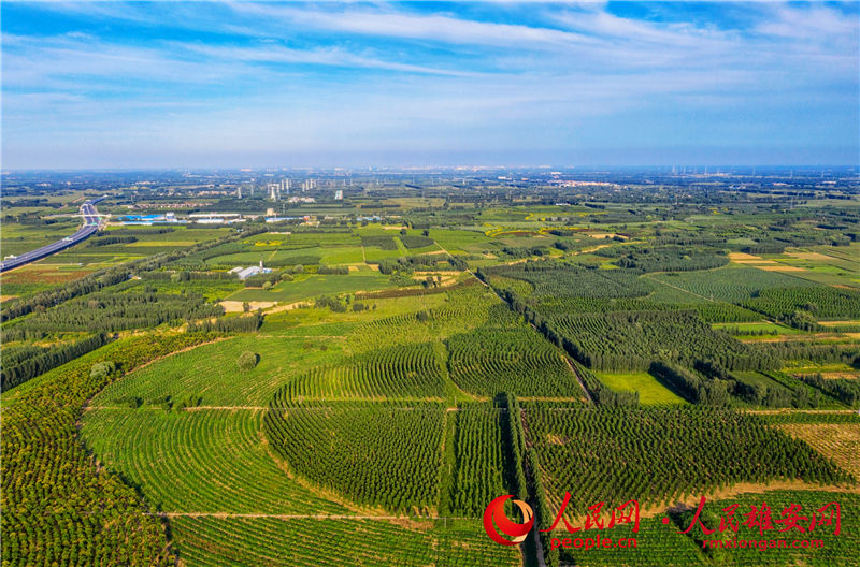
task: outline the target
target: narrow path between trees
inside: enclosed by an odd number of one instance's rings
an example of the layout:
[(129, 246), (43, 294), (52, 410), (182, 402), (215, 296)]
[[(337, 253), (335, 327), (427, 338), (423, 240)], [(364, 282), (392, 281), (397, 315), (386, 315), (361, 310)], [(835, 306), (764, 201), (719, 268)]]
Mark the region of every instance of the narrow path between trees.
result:
[(564, 358), (566, 363), (577, 380), (580, 386), (585, 394), (586, 398), (589, 403), (594, 403), (593, 399), (585, 386), (584, 382), (566, 354), (565, 353)]
[(149, 515), (165, 518), (182, 517), (209, 517), (221, 519), (246, 519), (261, 518), (290, 520), (297, 519), (359, 521), (375, 520), (380, 521), (414, 521), (418, 522), (431, 520), (474, 521), (473, 517), (443, 517), (431, 515), (425, 516), (370, 515), (340, 514), (291, 514), (257, 513), (213, 512), (150, 512)]

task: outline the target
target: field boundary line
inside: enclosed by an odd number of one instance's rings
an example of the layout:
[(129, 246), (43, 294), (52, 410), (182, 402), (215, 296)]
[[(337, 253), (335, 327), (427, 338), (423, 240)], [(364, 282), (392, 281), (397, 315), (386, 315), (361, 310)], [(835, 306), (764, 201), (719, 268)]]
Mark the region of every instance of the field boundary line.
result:
[(292, 520), (312, 519), (317, 520), (330, 520), (361, 521), (374, 520), (390, 522), (407, 520), (418, 521), (435, 521), (439, 520), (466, 521), (480, 521), (480, 518), (470, 517), (446, 517), (433, 515), (425, 516), (372, 515), (338, 514), (292, 514), (221, 512), (160, 512), (148, 512), (149, 515), (165, 518), (182, 517), (210, 517), (222, 519), (247, 519), (262, 518)]
[[(269, 406), (199, 406), (179, 408), (175, 408), (175, 411), (230, 411), (234, 410), (251, 411), (257, 411), (273, 409), (278, 410), (301, 411), (329, 411), (332, 406), (316, 406), (304, 407), (300, 404), (291, 406), (277, 406), (273, 408)], [(140, 410), (147, 411), (172, 411), (173, 407), (169, 409), (157, 405), (136, 407), (124, 406), (87, 406), (84, 411), (136, 411)], [(347, 399), (331, 400), (333, 404), (341, 404), (353, 402), (385, 404), (389, 403), (396, 404), (401, 401), (370, 398), (351, 398)], [(404, 403), (445, 403), (441, 398), (431, 400), (408, 400)], [(389, 409), (404, 411), (425, 411), (414, 407), (393, 407)], [(461, 411), (459, 407), (446, 406), (446, 412)], [(491, 411), (508, 412), (507, 408), (485, 408)], [(572, 397), (569, 401), (575, 401)], [(319, 400), (308, 400), (317, 402)]]
[(784, 415), (789, 416), (796, 413), (807, 414), (856, 414), (857, 411), (853, 409), (811, 409), (787, 408), (761, 409), (747, 409), (743, 408), (739, 411), (757, 415)]
[[(142, 406), (138, 407), (122, 406), (87, 406), (84, 411), (104, 410), (109, 411), (119, 411), (123, 410), (136, 411), (140, 410), (147, 411), (170, 411), (174, 408), (166, 408), (156, 405), (151, 406)], [(196, 406), (194, 407), (176, 408), (176, 411), (194, 411), (217, 410), (241, 410), (256, 411), (269, 409), (269, 406)]]
[[(593, 404), (594, 402), (587, 388), (586, 388), (583, 380), (570, 360), (566, 353), (562, 353), (563, 358), (565, 362), (574, 376), (580, 386), (582, 390), (585, 395), (587, 402)], [(543, 336), (542, 332), (540, 336)]]
[[(708, 297), (692, 291), (688, 290), (682, 288), (668, 283), (661, 280), (657, 278), (651, 277), (652, 273), (642, 275), (651, 281), (655, 281), (660, 284), (701, 298), (707, 301), (714, 303), (720, 303), (720, 301)], [(672, 273), (670, 272), (658, 272), (661, 273)]]

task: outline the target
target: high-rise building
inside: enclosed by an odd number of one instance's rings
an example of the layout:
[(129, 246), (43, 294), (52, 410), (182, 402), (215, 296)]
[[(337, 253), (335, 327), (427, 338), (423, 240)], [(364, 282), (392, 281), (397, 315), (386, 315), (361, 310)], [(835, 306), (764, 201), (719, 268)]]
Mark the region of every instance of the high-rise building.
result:
[(334, 193), (334, 200), (343, 200), (343, 190), (336, 190)]

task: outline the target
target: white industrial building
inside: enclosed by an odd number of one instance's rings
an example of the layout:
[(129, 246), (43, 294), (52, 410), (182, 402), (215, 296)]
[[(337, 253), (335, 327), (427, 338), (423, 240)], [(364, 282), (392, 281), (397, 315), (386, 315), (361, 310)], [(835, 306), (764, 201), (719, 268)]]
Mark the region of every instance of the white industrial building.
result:
[(255, 275), (271, 273), (273, 269), (264, 267), (261, 260), (258, 266), (247, 266), (249, 267), (236, 266), (228, 272), (232, 274), (237, 274), (240, 280), (244, 280)]

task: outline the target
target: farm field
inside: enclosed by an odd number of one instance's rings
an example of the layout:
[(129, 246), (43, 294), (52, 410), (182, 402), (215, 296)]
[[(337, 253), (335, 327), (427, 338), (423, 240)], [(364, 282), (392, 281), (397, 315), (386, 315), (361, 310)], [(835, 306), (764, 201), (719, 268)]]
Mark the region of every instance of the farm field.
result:
[(860, 477), (860, 467), (857, 462), (856, 456), (860, 446), (860, 422), (836, 424), (825, 423), (819, 424), (808, 423), (798, 424), (781, 424), (779, 428), (792, 436), (803, 440), (819, 452), (830, 458), (856, 478)]
[[(110, 228), (84, 242), (34, 263), (23, 266), (0, 276), (0, 285), (4, 290), (4, 295), (27, 297), (81, 278), (96, 271), (126, 262), (145, 258), (151, 255), (188, 247), (214, 239), (226, 233), (225, 229), (201, 229), (193, 230), (182, 227), (173, 228), (139, 227), (134, 229), (122, 228)], [(48, 230), (39, 226), (3, 227), (10, 234), (8, 244), (6, 234), (2, 234), (4, 255), (19, 254), (56, 241), (71, 234), (80, 227), (81, 222), (79, 218), (72, 221), (53, 223)], [(111, 240), (126, 240), (110, 245)]]
[(836, 249), (832, 247), (818, 246), (806, 248), (787, 249), (784, 254), (773, 258), (777, 262), (791, 267), (800, 268), (796, 273), (799, 277), (827, 285), (845, 285), (856, 289), (860, 288), (860, 263), (857, 259), (860, 254), (860, 248), (856, 243), (852, 243), (842, 249)]
[[(807, 514), (836, 500), (841, 506), (843, 511), (842, 524), (843, 533), (834, 535), (832, 530), (818, 528), (814, 538), (822, 541), (822, 549), (815, 549), (813, 559), (809, 559), (809, 551), (802, 549), (775, 549), (766, 547), (773, 541), (785, 538), (789, 543), (796, 537), (809, 537), (795, 529), (793, 535), (777, 534), (766, 530), (762, 536), (757, 529), (740, 527), (737, 533), (731, 530), (706, 536), (699, 528), (685, 536), (677, 533), (688, 528), (694, 509), (669, 516), (673, 522), (667, 526), (656, 518), (644, 520), (638, 534), (633, 534), (628, 525), (612, 529), (615, 537), (638, 537), (639, 549), (634, 553), (626, 549), (594, 550), (564, 550), (561, 555), (562, 561), (590, 567), (617, 565), (621, 563), (645, 567), (680, 567), (699, 564), (707, 565), (714, 564), (755, 565), (773, 567), (799, 564), (828, 565), (843, 564), (845, 555), (850, 555), (855, 538), (844, 534), (858, 521), (856, 511), (846, 511), (858, 505), (858, 495), (818, 491), (791, 491), (779, 490), (771, 492), (747, 493), (733, 497), (725, 497), (707, 501), (704, 520), (710, 529), (717, 530), (722, 509), (737, 505), (739, 510), (748, 510), (751, 505), (760, 506), (763, 502), (778, 514), (793, 505), (800, 506)], [(712, 539), (723, 541), (744, 540), (744, 548), (713, 548), (709, 542), (705, 550), (702, 542)], [(764, 541), (764, 549), (758, 549), (759, 541)]]
[[(585, 507), (600, 501), (621, 503), (636, 497), (641, 505), (667, 505), (683, 494), (700, 494), (731, 483), (748, 482), (766, 482), (771, 479), (788, 478), (831, 484), (850, 483), (850, 475), (816, 453), (804, 443), (778, 431), (766, 429), (755, 417), (732, 413), (728, 410), (709, 410), (687, 407), (604, 410), (585, 408), (546, 407), (526, 404), (526, 421), (550, 494), (557, 498), (570, 487), (579, 487), (571, 500), (571, 508), (584, 515)], [(640, 444), (664, 449), (648, 451), (636, 450)], [(628, 427), (616, 429), (613, 425), (622, 423)]]
[(0, 274), (0, 287), (2, 287), (4, 297), (26, 297), (38, 292), (59, 286), (87, 275), (95, 271), (97, 267), (84, 267), (79, 264), (69, 264), (47, 263), (43, 261), (22, 266), (12, 271)]
[(304, 514), (309, 510), (319, 513), (343, 513), (345, 508), (313, 492), (287, 476), (259, 438), (265, 409), (202, 409), (193, 411), (169, 410), (162, 407), (145, 405), (138, 408), (97, 408), (87, 411), (82, 432), (84, 440), (110, 469), (119, 472), (140, 487), (145, 497), (157, 511), (223, 513)]
[[(359, 563), (370, 567), (384, 567), (394, 564), (408, 566), (435, 565), (439, 566), (484, 565), (492, 567), (514, 567), (519, 564), (520, 556), (516, 549), (500, 546), (489, 541), (481, 528), (476, 528), (474, 522), (462, 521), (422, 520), (411, 524), (397, 521), (362, 519), (354, 520), (241, 518), (177, 517), (171, 521), (176, 538), (177, 554), (189, 564), (211, 567), (270, 564), (288, 561), (290, 565), (306, 567)], [(319, 538), (324, 538), (328, 543), (320, 550)]]
[(739, 338), (745, 338), (760, 336), (773, 336), (798, 334), (799, 331), (787, 326), (767, 321), (759, 321), (755, 322), (715, 323), (713, 328), (730, 334)]
[[(560, 187), (555, 200), (498, 192), (492, 205), (475, 199), (481, 193), (441, 185), (424, 195), (413, 188), (357, 190), (342, 205), (325, 200), (288, 207), (285, 215), (310, 217), (266, 224), (261, 217), (219, 228), (214, 225), (110, 227), (74, 249), (3, 275), (3, 565), (130, 564), (219, 567), (270, 565), (536, 566), (839, 565), (856, 539), (860, 437), (860, 296), (851, 284), (855, 243), (844, 241), (853, 217), (833, 205), (822, 205), (811, 219), (753, 202), (692, 203), (648, 193), (653, 202), (620, 202), (614, 189), (589, 188), (596, 198), (585, 200)], [(680, 534), (702, 495), (708, 496), (704, 525), (713, 527), (726, 506), (771, 504), (776, 515), (795, 500), (809, 512), (831, 501), (842, 502), (844, 537), (827, 537), (821, 554), (703, 549), (701, 534)], [(589, 507), (603, 501), (604, 513), (635, 498), (641, 508), (641, 531), (621, 523), (600, 533), (603, 537), (638, 537), (639, 549), (551, 549), (550, 538), (568, 535), (564, 523), (508, 548), (489, 539), (482, 520), (490, 500), (512, 494), (528, 503), (540, 530), (562, 521), (581, 526)], [(209, 197), (196, 208), (245, 213), (267, 200)], [(267, 270), (241, 278), (230, 270), (260, 264)], [(524, 519), (509, 501), (504, 509), (511, 522)]]
[(856, 458), (857, 452), (860, 448), (860, 420), (856, 414), (846, 413), (839, 414), (817, 413), (802, 414), (789, 412), (763, 416), (766, 420), (777, 428), (791, 436), (803, 440), (823, 455), (831, 459), (845, 470), (849, 472), (856, 478), (860, 478), (860, 467)]
[(825, 378), (850, 378), (860, 375), (860, 369), (845, 363), (839, 363), (811, 365), (805, 365), (801, 362), (796, 365), (787, 366), (782, 369), (782, 372), (795, 375), (809, 375), (820, 374)]
[(614, 391), (634, 391), (639, 393), (639, 400), (642, 405), (679, 404), (686, 403), (683, 399), (663, 386), (652, 376), (644, 371), (639, 373), (619, 374), (598, 373), (598, 378)]
[(751, 266), (741, 265), (721, 268), (711, 272), (695, 272), (687, 274), (668, 274), (655, 276), (658, 280), (706, 298), (734, 303), (743, 302), (762, 290), (768, 288), (786, 287), (797, 288), (815, 287), (816, 283), (790, 275), (763, 271)]
[(430, 235), (438, 244), (452, 254), (464, 255), (471, 254), (479, 254), (488, 248), (488, 244), (493, 241), (482, 232), (455, 230), (431, 230)]
[(356, 273), (351, 273), (347, 275), (307, 275), (296, 278), (292, 281), (281, 282), (267, 290), (261, 289), (242, 289), (226, 297), (229, 301), (269, 301), (285, 303), (290, 303), (323, 295), (360, 291), (373, 291), (393, 287), (388, 278), (378, 274)]
[(156, 227), (125, 228), (109, 227), (101, 233), (76, 246), (60, 252), (43, 260), (44, 263), (78, 263), (84, 265), (107, 266), (176, 249), (187, 248), (199, 243), (213, 240), (228, 233), (226, 229), (191, 229), (184, 227)]
[(57, 219), (53, 222), (26, 223), (11, 221), (4, 221), (0, 230), (0, 237), (3, 243), (3, 256), (17, 255), (54, 242), (72, 234), (79, 228), (83, 220), (79, 217)]
[[(144, 402), (168, 397), (177, 402), (191, 397), (200, 398), (200, 406), (265, 406), (273, 394), (292, 377), (304, 371), (307, 367), (328, 364), (342, 358), (343, 340), (328, 340), (323, 343), (302, 337), (238, 335), (162, 360), (136, 372), (133, 380), (124, 380), (113, 383), (91, 401), (93, 407), (122, 405), (129, 398), (138, 398)], [(259, 355), (259, 361), (252, 370), (242, 371), (237, 364), (238, 358), (244, 351), (252, 351)]]
[(408, 315), (441, 307), (449, 302), (449, 293), (434, 293), (375, 298), (364, 300), (370, 308), (359, 310), (346, 310), (335, 315), (328, 308), (306, 308), (286, 310), (273, 310), (267, 314), (261, 328), (262, 332), (290, 329), (300, 334), (305, 333), (315, 326), (332, 324), (348, 327), (361, 323), (370, 323), (377, 320), (402, 315)]
[(860, 0), (405, 1), (183, 0), (0, 0), (0, 567), (860, 567), (860, 20)]

